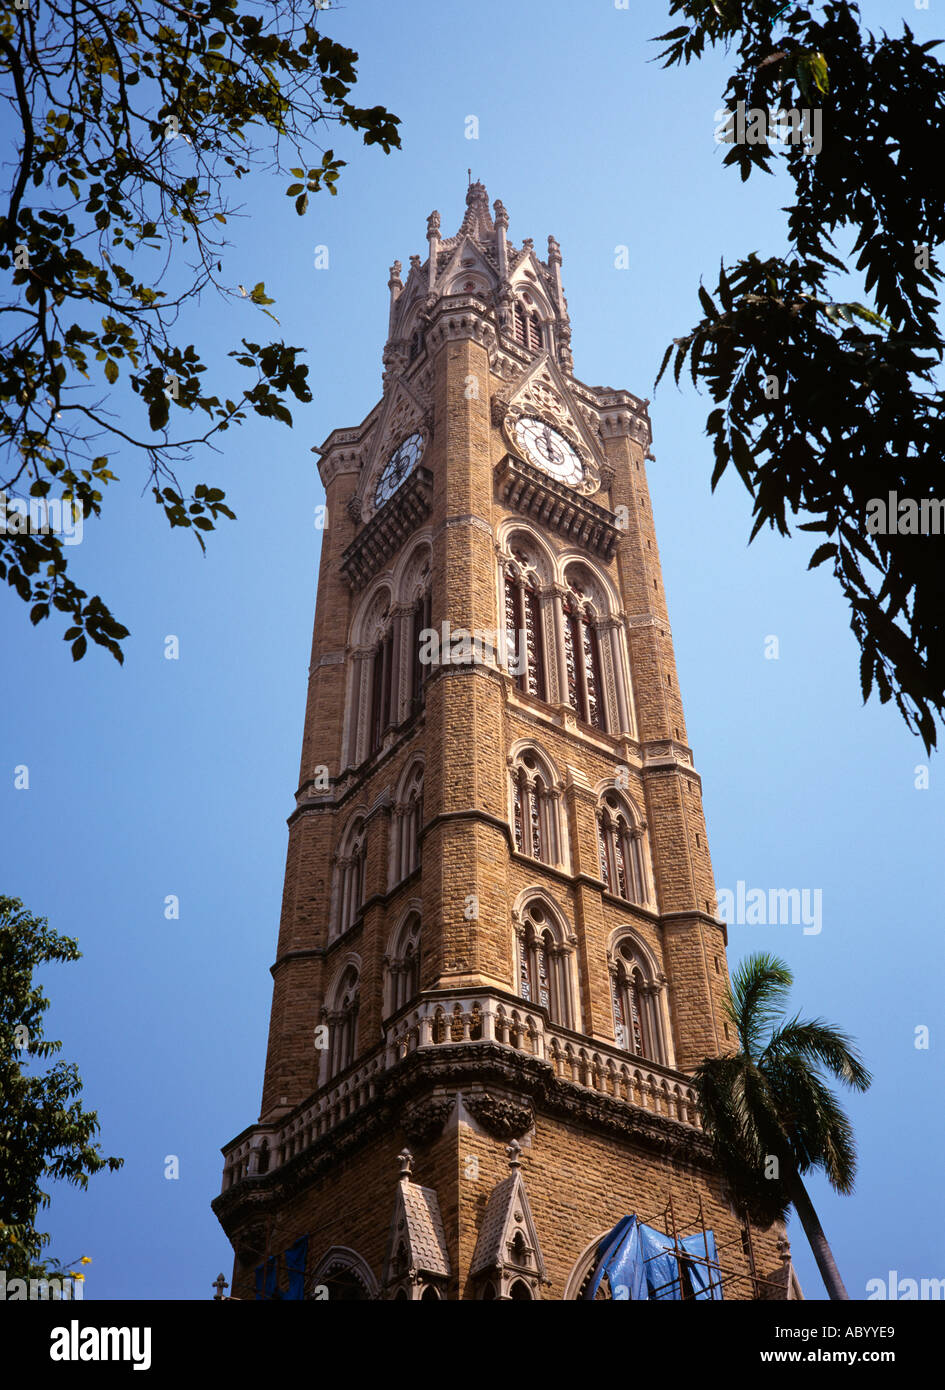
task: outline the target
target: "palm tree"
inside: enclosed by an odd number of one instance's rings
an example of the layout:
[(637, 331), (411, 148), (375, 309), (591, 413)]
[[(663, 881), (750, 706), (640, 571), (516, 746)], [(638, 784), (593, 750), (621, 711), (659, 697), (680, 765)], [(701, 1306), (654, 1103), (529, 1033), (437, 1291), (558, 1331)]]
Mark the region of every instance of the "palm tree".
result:
[(784, 1019), (784, 1006), (794, 978), (786, 963), (766, 952), (748, 956), (735, 971), (725, 1012), (737, 1031), (740, 1050), (704, 1060), (695, 1070), (694, 1081), (699, 1093), (704, 1128), (713, 1145), (716, 1160), (736, 1199), (744, 1203), (762, 1224), (784, 1219), (792, 1205), (801, 1222), (831, 1299), (849, 1299), (827, 1240), (801, 1178), (812, 1169), (821, 1168), (836, 1191), (845, 1194), (852, 1192), (856, 1158), (852, 1126), (822, 1076), (823, 1069), (843, 1084), (864, 1092), (872, 1082), (849, 1036), (822, 1020)]

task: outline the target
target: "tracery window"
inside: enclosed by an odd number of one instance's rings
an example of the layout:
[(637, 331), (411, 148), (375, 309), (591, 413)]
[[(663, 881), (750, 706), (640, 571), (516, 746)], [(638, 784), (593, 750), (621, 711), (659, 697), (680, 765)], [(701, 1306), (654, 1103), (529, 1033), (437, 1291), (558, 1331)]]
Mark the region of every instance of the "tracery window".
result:
[(395, 634), (399, 633), (400, 618), (392, 612), (390, 591), (385, 588), (375, 594), (368, 607), (356, 621), (352, 636), (352, 644), (356, 650), (349, 716), (348, 745), (350, 762), (357, 764), (374, 753), (381, 747), (387, 729), (399, 721), (394, 683), (395, 651)]
[(522, 346), (533, 351), (540, 351), (544, 345), (541, 319), (537, 311), (529, 311), (521, 302), (516, 301), (513, 312), (515, 340)]
[(596, 624), (583, 590), (577, 582), (572, 581), (563, 603), (567, 702), (583, 722), (597, 728), (606, 729), (600, 654), (600, 641)]
[(412, 612), (411, 653), (411, 712), (415, 713), (422, 705), (424, 686), (429, 675), (429, 665), (420, 658), (426, 644), (422, 640), (421, 634), (430, 629), (432, 621), (431, 614), (432, 606), (430, 589), (428, 589), (414, 601)]
[(623, 938), (616, 946), (610, 967), (611, 991), (616, 1045), (631, 1054), (664, 1065), (667, 1060), (663, 1037), (664, 1032), (660, 1000), (661, 986), (650, 978), (643, 957), (630, 938)]
[(391, 862), (390, 887), (394, 886), (416, 869), (420, 861), (420, 834), (422, 826), (423, 784), (423, 765), (414, 765), (402, 778), (394, 806), (391, 842)]
[(355, 964), (348, 964), (333, 994), (334, 1005), (327, 1012), (329, 1039), (326, 1079), (330, 1079), (352, 1065), (357, 1054), (358, 1013), (359, 1009), (359, 972)]
[(514, 757), (510, 769), (513, 839), (518, 852), (550, 865), (560, 865), (564, 862), (561, 806), (552, 769), (536, 750), (526, 747)]
[(345, 932), (355, 922), (363, 903), (365, 886), (366, 830), (364, 820), (359, 818), (346, 832), (342, 839), (340, 852), (337, 857), (337, 929), (335, 935)]
[(430, 673), (430, 642), (421, 636), (431, 628), (431, 580), (429, 544), (423, 541), (415, 547), (395, 592), (385, 586), (374, 593), (355, 619), (349, 639), (354, 655), (347, 716), (346, 755), (351, 765), (357, 765), (381, 750), (389, 733), (422, 708), (426, 681)]
[(520, 997), (548, 1011), (551, 1022), (573, 1028), (573, 1005), (571, 989), (571, 952), (560, 938), (560, 931), (547, 910), (537, 901), (533, 901), (524, 909), (518, 941), (518, 976)]
[(569, 707), (581, 724), (610, 733), (633, 732), (632, 693), (624, 624), (612, 584), (587, 560), (568, 560), (560, 571), (549, 548), (524, 529), (507, 531), (500, 564), (500, 607), (504, 626), (505, 666), (519, 690), (547, 702)]
[(393, 631), (389, 626), (381, 637), (373, 655), (369, 756), (380, 748), (385, 732), (396, 720), (396, 713), (393, 707)]
[(649, 900), (644, 834), (645, 825), (636, 823), (626, 803), (616, 792), (608, 792), (603, 795), (597, 811), (599, 856), (601, 877), (609, 892), (629, 902), (646, 904)]
[(514, 550), (512, 560), (504, 570), (504, 583), (506, 635), (510, 667), (514, 671), (517, 688), (543, 700), (547, 699), (547, 692), (544, 663), (544, 640), (541, 597), (537, 574), (526, 554), (520, 550)]
[(419, 913), (411, 913), (399, 929), (387, 960), (385, 984), (385, 1016), (396, 1012), (416, 996), (420, 986), (420, 952), (421, 926)]

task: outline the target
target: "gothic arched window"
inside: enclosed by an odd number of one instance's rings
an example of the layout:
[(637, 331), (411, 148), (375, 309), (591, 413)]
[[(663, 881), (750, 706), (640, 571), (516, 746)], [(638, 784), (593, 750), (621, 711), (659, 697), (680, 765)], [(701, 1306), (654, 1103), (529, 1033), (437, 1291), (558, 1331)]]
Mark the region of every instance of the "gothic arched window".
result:
[(390, 591), (382, 587), (362, 608), (353, 625), (350, 640), (355, 652), (348, 716), (347, 753), (350, 764), (357, 765), (380, 748), (387, 729), (398, 723), (400, 718), (394, 681), (395, 653), (398, 643), (401, 620), (400, 613), (392, 613)]
[(533, 351), (540, 351), (544, 345), (541, 319), (537, 311), (527, 309), (520, 301), (516, 301), (513, 311), (514, 331), (515, 340), (522, 346)]
[(645, 824), (636, 820), (625, 800), (615, 792), (606, 792), (601, 799), (597, 813), (600, 874), (607, 888), (612, 894), (632, 903), (645, 904), (650, 900), (644, 836)]
[(373, 654), (370, 721), (369, 756), (381, 747), (385, 732), (396, 720), (396, 713), (393, 708), (393, 630), (389, 626), (382, 634)]
[(661, 1003), (661, 986), (653, 980), (643, 955), (631, 938), (625, 937), (616, 944), (610, 964), (611, 991), (616, 1045), (631, 1054), (661, 1064), (667, 1064)]
[(391, 862), (390, 887), (394, 886), (412, 873), (418, 867), (420, 860), (420, 835), (422, 824), (423, 766), (415, 763), (402, 778), (395, 799), (391, 844)]
[(398, 930), (387, 957), (385, 980), (385, 1016), (396, 1012), (416, 996), (420, 987), (420, 954), (421, 926), (419, 914), (415, 912), (410, 914)]
[(544, 758), (533, 748), (524, 748), (513, 758), (510, 769), (513, 837), (517, 851), (552, 866), (561, 865), (564, 861), (561, 809), (553, 770)]
[(514, 550), (512, 560), (505, 566), (504, 574), (505, 623), (509, 665), (519, 689), (543, 700), (547, 699), (544, 659), (544, 641), (541, 597), (537, 573), (526, 555), (521, 550)]
[(363, 818), (357, 818), (345, 832), (337, 858), (337, 928), (333, 935), (341, 934), (354, 924), (363, 903), (365, 886), (366, 840), (366, 828)]
[(367, 1262), (355, 1251), (347, 1247), (334, 1246), (324, 1255), (306, 1278), (307, 1298), (328, 1299), (332, 1302), (339, 1301), (365, 1301), (377, 1299), (379, 1293), (377, 1282)]
[(357, 1054), (357, 1044), (360, 978), (358, 968), (352, 963), (346, 966), (331, 995), (332, 1002), (326, 1011), (328, 1028), (327, 1073), (325, 1080), (330, 1079), (351, 1066)]
[(567, 702), (584, 723), (602, 729), (606, 729), (605, 704), (601, 674), (600, 641), (594, 616), (579, 584), (572, 581), (563, 604)]
[(429, 674), (429, 665), (421, 658), (426, 645), (422, 638), (422, 634), (431, 628), (431, 595), (428, 589), (415, 600), (412, 612), (411, 654), (411, 712), (415, 713), (422, 704), (424, 686)]
[(574, 1027), (574, 1010), (571, 985), (571, 952), (562, 939), (560, 928), (546, 908), (539, 901), (531, 901), (524, 910), (518, 936), (518, 990), (520, 997), (548, 1011), (551, 1022), (570, 1028)]

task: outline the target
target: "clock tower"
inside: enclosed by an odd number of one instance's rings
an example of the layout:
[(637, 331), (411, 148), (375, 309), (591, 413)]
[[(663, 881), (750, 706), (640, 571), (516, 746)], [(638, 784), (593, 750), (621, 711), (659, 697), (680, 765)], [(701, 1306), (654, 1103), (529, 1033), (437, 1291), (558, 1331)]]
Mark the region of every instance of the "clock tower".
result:
[(587, 386), (575, 376), (560, 249), (552, 236), (541, 260), (530, 238), (513, 245), (505, 207), (472, 182), (460, 230), (444, 239), (437, 212), (427, 220), (428, 257), (393, 263), (382, 397), (360, 425), (334, 430), (316, 452), (327, 501), (299, 782), (292, 814), (260, 1117), (224, 1147), (223, 1189), (212, 1205), (235, 1249), (233, 1292), (238, 1298), (391, 1299), (782, 1298), (798, 1294), (782, 1229), (753, 1227), (731, 1203), (700, 1126), (690, 1068), (731, 1045), (722, 1009), (727, 983), (725, 926), (718, 918), (698, 776), (688, 744), (645, 469), (651, 439), (647, 403), (626, 390)]

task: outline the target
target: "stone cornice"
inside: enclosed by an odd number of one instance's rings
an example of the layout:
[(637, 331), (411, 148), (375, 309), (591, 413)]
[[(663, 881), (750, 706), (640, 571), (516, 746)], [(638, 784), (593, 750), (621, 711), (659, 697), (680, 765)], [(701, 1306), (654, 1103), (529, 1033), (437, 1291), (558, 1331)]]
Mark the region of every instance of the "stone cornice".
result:
[(432, 509), (433, 474), (420, 464), (359, 533), (343, 553), (340, 567), (345, 580), (352, 589), (363, 588), (385, 562), (422, 524)]
[(506, 454), (496, 467), (495, 476), (498, 495), (506, 505), (528, 516), (541, 525), (561, 535), (571, 542), (588, 549), (609, 563), (613, 557), (622, 534), (614, 514), (528, 463), (512, 454)]
[[(244, 1178), (213, 1199), (212, 1208), (239, 1251), (239, 1231), (255, 1217), (277, 1209), (286, 1199), (307, 1188), (348, 1153), (381, 1134), (397, 1129), (434, 1090), (442, 1097), (467, 1088), (478, 1090), (495, 1086), (522, 1111), (523, 1122), (533, 1109), (632, 1143), (644, 1151), (707, 1170), (712, 1168), (711, 1145), (702, 1133), (688, 1125), (555, 1075), (554, 1067), (548, 1061), (498, 1045), (456, 1043), (414, 1051), (377, 1079), (375, 1095), (368, 1103), (316, 1139), (303, 1151), (269, 1174)], [(688, 1085), (686, 1074), (665, 1072)], [(256, 1127), (272, 1132), (272, 1126)]]

